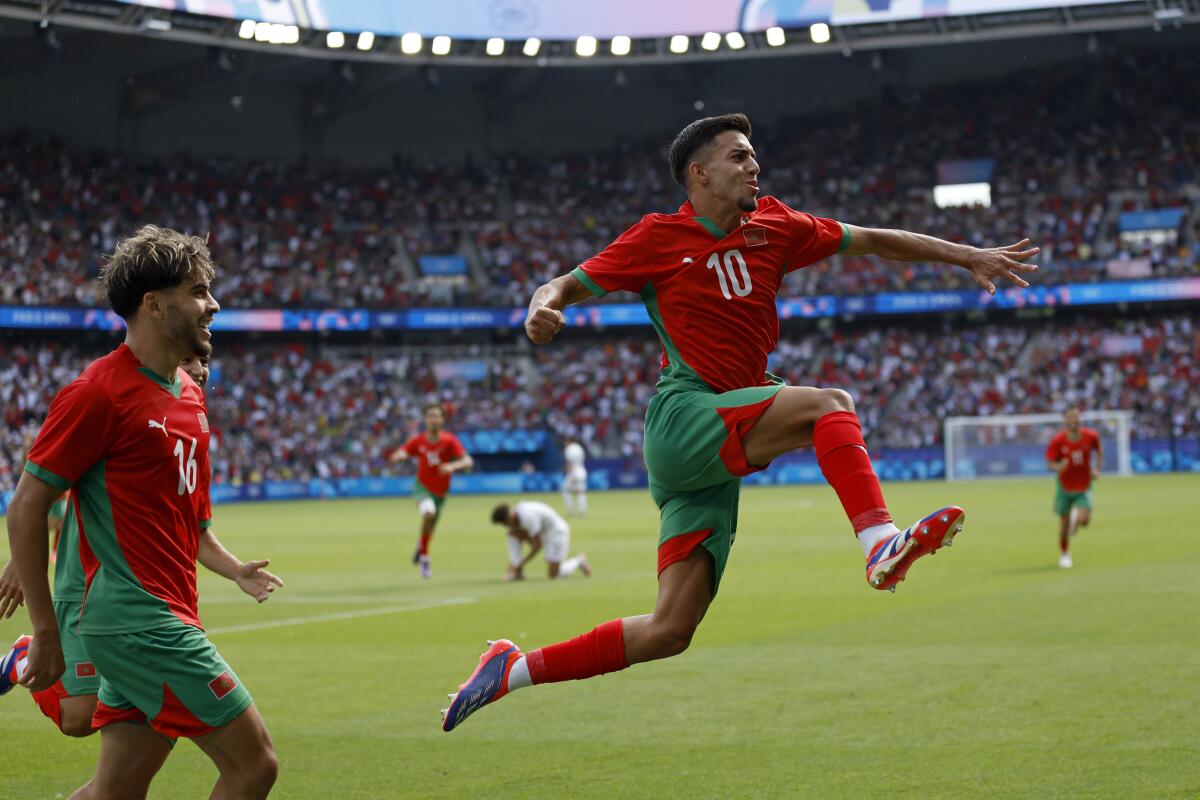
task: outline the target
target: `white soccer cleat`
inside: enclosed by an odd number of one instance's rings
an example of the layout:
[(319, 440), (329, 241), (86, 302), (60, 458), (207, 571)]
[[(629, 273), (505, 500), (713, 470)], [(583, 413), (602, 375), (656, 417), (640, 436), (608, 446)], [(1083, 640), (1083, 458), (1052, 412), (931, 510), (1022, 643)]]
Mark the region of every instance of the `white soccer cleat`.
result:
[(1068, 569), (1073, 567), (1073, 562), (1069, 553), (1063, 553), (1060, 557), (1058, 564), (1059, 567), (1063, 569)]

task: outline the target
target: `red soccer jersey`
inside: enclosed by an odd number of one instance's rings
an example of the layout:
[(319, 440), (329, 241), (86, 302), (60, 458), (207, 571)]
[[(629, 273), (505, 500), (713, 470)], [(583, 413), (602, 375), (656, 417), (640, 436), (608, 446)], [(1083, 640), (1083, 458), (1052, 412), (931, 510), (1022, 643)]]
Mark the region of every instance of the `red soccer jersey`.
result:
[(402, 448), (410, 456), (419, 457), (417, 479), (431, 494), (439, 497), (445, 496), (449, 489), (452, 476), (441, 473), (438, 466), (454, 461), (465, 455), (466, 452), (458, 437), (443, 430), (435, 441), (431, 441), (426, 434), (419, 434), (404, 444)]
[(811, 265), (849, 247), (849, 232), (841, 223), (796, 211), (770, 196), (760, 199), (757, 210), (743, 218), (741, 226), (726, 234), (707, 218), (700, 218), (688, 201), (675, 214), (648, 214), (600, 253), (571, 273), (597, 296), (621, 289), (640, 293), (663, 347), (661, 388), (686, 388), (721, 392), (773, 383), (766, 370), (768, 356), (775, 348), (780, 333), (776, 297), (785, 273)]
[(1058, 475), (1063, 490), (1070, 492), (1083, 492), (1090, 488), (1092, 477), (1091, 473), (1093, 453), (1099, 454), (1101, 450), (1100, 440), (1096, 431), (1082, 426), (1078, 440), (1072, 441), (1066, 431), (1061, 431), (1052, 438), (1046, 450), (1046, 460), (1051, 461), (1067, 461), (1067, 467)]
[(87, 634), (111, 634), (154, 629), (178, 620), (201, 628), (197, 610), (196, 561), (200, 528), (208, 526), (209, 432), (203, 395), (189, 376), (178, 370), (170, 381), (142, 366), (128, 347), (124, 345), (96, 361), (55, 397), (24, 469), (57, 488), (69, 488), (80, 533), (79, 547), (86, 583), (80, 629)]

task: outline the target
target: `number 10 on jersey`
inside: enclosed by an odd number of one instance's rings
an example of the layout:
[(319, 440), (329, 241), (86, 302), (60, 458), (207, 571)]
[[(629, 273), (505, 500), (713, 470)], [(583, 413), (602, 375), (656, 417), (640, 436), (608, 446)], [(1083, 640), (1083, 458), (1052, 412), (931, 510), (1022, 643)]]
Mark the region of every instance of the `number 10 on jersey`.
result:
[(715, 252), (710, 255), (706, 265), (708, 269), (715, 270), (723, 296), (728, 300), (732, 300), (734, 295), (741, 297), (747, 297), (752, 292), (752, 285), (746, 261), (738, 249), (734, 249), (724, 253), (723, 259)]

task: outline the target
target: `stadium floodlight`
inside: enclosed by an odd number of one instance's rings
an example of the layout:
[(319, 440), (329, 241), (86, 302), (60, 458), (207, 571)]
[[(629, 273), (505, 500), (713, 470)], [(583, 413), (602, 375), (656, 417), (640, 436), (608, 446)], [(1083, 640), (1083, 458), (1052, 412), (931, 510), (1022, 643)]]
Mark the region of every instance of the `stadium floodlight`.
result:
[(690, 41), (689, 37), (685, 35), (675, 35), (670, 38), (669, 48), (672, 53), (679, 54), (685, 53), (689, 50)]
[(701, 46), (704, 50), (711, 51), (717, 50), (720, 46), (721, 38), (720, 34), (713, 32), (706, 32), (701, 39)]
[(262, 42), (270, 42), (274, 26), (273, 23), (259, 21), (255, 23), (254, 34), (255, 41)]
[(829, 25), (825, 23), (820, 22), (811, 25), (809, 30), (811, 39), (815, 44), (824, 44), (829, 42), (831, 37)]
[(494, 37), (487, 40), (486, 45), (486, 51), (487, 55), (495, 57), (503, 55), (505, 47), (505, 39), (498, 37)]
[(765, 35), (767, 44), (774, 47), (783, 46), (786, 42), (786, 34), (782, 27), (775, 26), (767, 29)]
[(375, 34), (370, 31), (361, 31), (358, 36), (356, 46), (359, 51), (368, 51), (373, 48), (375, 40)]
[(596, 37), (589, 35), (582, 35), (577, 38), (576, 45), (576, 54), (581, 57), (585, 58), (594, 56), (597, 51), (597, 41)]
[(623, 56), (630, 54), (632, 41), (629, 36), (621, 35), (613, 37), (610, 43), (610, 52), (616, 56)]
[(947, 184), (940, 184), (935, 186), (933, 191), (935, 204), (940, 208), (965, 207), (990, 207), (992, 199), (990, 182), (977, 182), (975, 183)]
[(745, 48), (745, 40), (743, 36), (740, 32), (735, 31), (725, 34), (725, 41), (730, 48), (734, 50), (739, 50)]
[(451, 50), (452, 42), (451, 37), (444, 35), (438, 35), (433, 38), (431, 45), (431, 52), (435, 55), (441, 56), (448, 55)]
[(423, 44), (423, 38), (420, 33), (411, 32), (403, 34), (401, 38), (401, 52), (407, 55), (413, 55), (417, 54), (421, 51)]
[(523, 48), (523, 53), (528, 57), (536, 57), (540, 51), (541, 45), (541, 40), (535, 37), (531, 37), (525, 40)]
[(298, 26), (292, 25), (281, 25), (281, 44), (295, 44), (299, 43), (300, 37), (300, 30)]
[(239, 30), (239, 37), (246, 40), (254, 38), (256, 29), (256, 21), (248, 19), (242, 21)]
[(327, 33), (326, 40), (327, 47), (334, 49), (341, 49), (345, 44), (345, 33), (338, 31), (331, 31)]

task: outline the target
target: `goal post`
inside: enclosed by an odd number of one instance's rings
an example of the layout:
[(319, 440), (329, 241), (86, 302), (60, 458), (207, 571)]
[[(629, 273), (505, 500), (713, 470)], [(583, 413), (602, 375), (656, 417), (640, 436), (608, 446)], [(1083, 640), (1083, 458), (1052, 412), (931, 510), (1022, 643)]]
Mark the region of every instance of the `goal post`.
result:
[[(1046, 465), (1045, 450), (1050, 438), (1063, 427), (1063, 415), (1059, 413), (949, 417), (944, 422), (944, 454), (946, 479), (950, 481), (998, 477), (1045, 476), (1050, 474)], [(1132, 475), (1130, 446), (1133, 412), (1120, 410), (1085, 411), (1081, 415), (1082, 424), (1096, 430), (1100, 436), (1103, 452), (1102, 473)]]

